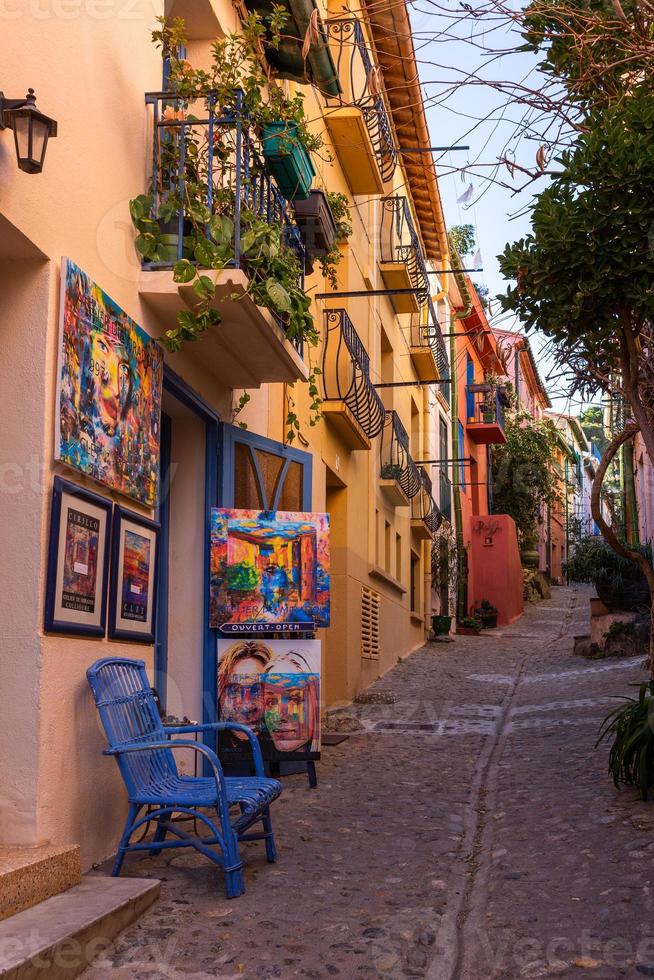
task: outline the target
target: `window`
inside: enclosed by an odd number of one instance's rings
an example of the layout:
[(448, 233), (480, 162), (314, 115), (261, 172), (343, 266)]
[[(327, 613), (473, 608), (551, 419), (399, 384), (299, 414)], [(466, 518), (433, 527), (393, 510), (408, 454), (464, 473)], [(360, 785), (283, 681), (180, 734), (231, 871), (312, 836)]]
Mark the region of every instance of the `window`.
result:
[(402, 582), (402, 539), (400, 534), (396, 532), (396, 557), (395, 576), (398, 581)]
[(412, 613), (418, 613), (420, 609), (420, 558), (413, 550), (411, 553), (410, 576), (410, 608)]
[(389, 522), (385, 520), (384, 544), (385, 548), (384, 563), (384, 567), (387, 573), (391, 574), (391, 526)]
[(380, 517), (379, 512), (376, 508), (375, 513), (375, 564), (379, 566), (381, 562), (380, 533)]
[(474, 362), (468, 353), (466, 353), (466, 412), (468, 421), (474, 419), (475, 413), (475, 402), (474, 393), (469, 390), (469, 386), (474, 384), (475, 376)]
[(288, 448), (274, 441), (225, 423), (219, 426), (219, 438), (218, 497), (220, 506), (262, 510), (311, 511), (311, 455), (302, 451)]

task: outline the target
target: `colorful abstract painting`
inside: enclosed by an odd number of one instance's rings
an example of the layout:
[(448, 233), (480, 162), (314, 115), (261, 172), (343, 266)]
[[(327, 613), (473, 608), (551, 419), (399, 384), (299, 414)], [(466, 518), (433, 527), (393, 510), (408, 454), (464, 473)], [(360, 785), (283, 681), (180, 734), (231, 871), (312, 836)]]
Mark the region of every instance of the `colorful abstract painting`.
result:
[(159, 558), (159, 524), (116, 504), (111, 532), (111, 587), (109, 599), (109, 635), (112, 640), (132, 640), (138, 643), (154, 643), (157, 590), (157, 565)]
[(147, 615), (149, 584), (151, 565), (150, 553), (151, 549), (151, 542), (149, 538), (132, 530), (126, 530), (124, 539), (121, 614), (124, 619), (146, 622)]
[(159, 454), (163, 357), (160, 346), (69, 259), (62, 259), (61, 324), (58, 401), (58, 431), (55, 442), (57, 458), (113, 489), (148, 506), (156, 504), (159, 478)]
[(211, 597), (210, 624), (225, 633), (241, 633), (282, 629), (308, 631), (329, 625), (330, 608), (329, 553), (329, 515), (322, 513), (262, 512), (251, 510), (211, 509)]
[[(320, 748), (320, 679), (321, 645), (317, 640), (277, 640), (218, 640), (218, 719), (247, 725), (256, 733), (265, 759), (278, 761), (317, 759)], [(249, 750), (246, 740), (237, 732), (221, 734), (220, 751), (225, 761), (247, 755)]]

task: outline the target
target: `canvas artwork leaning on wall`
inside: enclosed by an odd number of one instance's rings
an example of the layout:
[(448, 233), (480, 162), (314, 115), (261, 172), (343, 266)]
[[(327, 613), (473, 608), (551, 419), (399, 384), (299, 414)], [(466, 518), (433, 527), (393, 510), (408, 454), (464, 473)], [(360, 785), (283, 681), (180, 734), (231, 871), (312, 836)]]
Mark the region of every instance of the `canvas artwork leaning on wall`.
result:
[(322, 513), (267, 512), (215, 508), (211, 513), (211, 626), (227, 633), (251, 632), (294, 627), (307, 632), (329, 625), (330, 609), (329, 586), (329, 514)]
[[(247, 725), (257, 734), (266, 761), (297, 761), (318, 759), (320, 749), (320, 667), (321, 645), (317, 640), (257, 640), (218, 640), (218, 712), (220, 721), (232, 721)], [(221, 733), (219, 747), (223, 761), (237, 763), (249, 758), (247, 742), (237, 733)]]
[(55, 440), (56, 458), (115, 490), (148, 506), (155, 506), (158, 491), (163, 357), (161, 347), (70, 259), (63, 258), (62, 274), (58, 387), (58, 429)]

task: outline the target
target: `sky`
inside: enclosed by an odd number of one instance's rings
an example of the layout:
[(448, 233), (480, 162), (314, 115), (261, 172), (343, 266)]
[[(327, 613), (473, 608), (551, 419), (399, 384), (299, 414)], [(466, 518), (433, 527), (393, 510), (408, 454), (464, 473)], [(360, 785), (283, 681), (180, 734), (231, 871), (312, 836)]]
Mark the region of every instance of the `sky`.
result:
[[(526, 235), (530, 229), (529, 217), (524, 213), (535, 193), (543, 189), (547, 177), (520, 191), (528, 179), (517, 171), (512, 178), (506, 164), (496, 165), (510, 147), (517, 163), (533, 169), (540, 141), (537, 124), (524, 128), (524, 107), (506, 105), (506, 96), (485, 85), (464, 85), (455, 90), (451, 87), (473, 70), (486, 79), (500, 79), (538, 86), (537, 57), (530, 54), (510, 54), (491, 59), (482, 48), (505, 49), (515, 43), (504, 26), (485, 32), (483, 20), (460, 20), (461, 6), (456, 0), (416, 0), (410, 5), (414, 42), (433, 146), (469, 145), (469, 150), (435, 154), (447, 226), (468, 223), (475, 225), (484, 273), (471, 276), (475, 282), (487, 284), (492, 298), (507, 288), (496, 257), (508, 244)], [(583, 406), (564, 395), (557, 372), (545, 350), (546, 338), (533, 333), (529, 334), (542, 377), (548, 387), (555, 409), (577, 414)], [(521, 329), (516, 317), (503, 315), (496, 300), (492, 305), (495, 325), (508, 329)], [(472, 187), (471, 200), (459, 203), (459, 199)], [(517, 130), (523, 134), (519, 140), (514, 137)]]

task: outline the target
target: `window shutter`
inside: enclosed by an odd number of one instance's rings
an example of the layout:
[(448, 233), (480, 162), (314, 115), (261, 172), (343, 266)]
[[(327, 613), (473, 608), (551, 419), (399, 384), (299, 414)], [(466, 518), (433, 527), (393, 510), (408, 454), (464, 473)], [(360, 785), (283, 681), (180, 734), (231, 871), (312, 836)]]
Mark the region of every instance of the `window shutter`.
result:
[(379, 659), (379, 626), (381, 597), (378, 592), (363, 586), (362, 591), (361, 643), (361, 657), (368, 659)]

